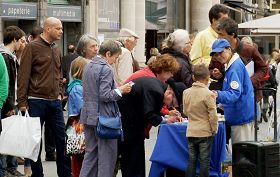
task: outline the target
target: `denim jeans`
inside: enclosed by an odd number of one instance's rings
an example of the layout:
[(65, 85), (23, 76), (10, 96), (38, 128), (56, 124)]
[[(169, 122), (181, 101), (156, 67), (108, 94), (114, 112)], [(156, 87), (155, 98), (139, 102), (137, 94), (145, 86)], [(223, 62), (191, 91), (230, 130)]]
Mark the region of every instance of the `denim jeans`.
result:
[(45, 137), (44, 135), (45, 141), (45, 148), (46, 156), (55, 154), (55, 142), (52, 129), (51, 130), (51, 125), (46, 123), (45, 121), (45, 134), (44, 132)]
[(24, 160), (24, 167), (31, 167), (31, 160), (26, 158)]
[[(29, 99), (28, 101), (29, 109), (29, 113), (31, 117), (40, 117), (41, 124), (41, 128), (43, 126), (45, 122), (49, 123), (50, 124), (50, 128), (52, 129), (55, 141), (57, 153), (56, 163), (57, 165), (57, 171), (58, 177), (71, 177), (71, 164), (70, 157), (66, 156), (65, 153), (65, 126), (62, 108), (61, 101), (59, 100), (53, 100), (33, 99)], [(42, 177), (44, 176), (43, 172), (43, 168), (41, 160), (41, 154), (42, 146), (40, 147), (40, 151), (37, 162), (31, 161), (32, 177)]]
[(5, 155), (0, 154), (0, 177), (3, 177), (5, 173), (5, 171), (12, 171), (17, 170), (18, 165), (17, 160), (15, 156)]
[[(5, 175), (5, 171), (10, 170), (17, 170), (18, 165), (16, 157), (8, 155), (4, 155), (0, 154), (0, 177), (3, 177)], [(3, 118), (3, 119), (7, 117), (6, 116), (1, 114), (0, 114), (0, 119)], [(1, 109), (0, 108), (0, 113), (1, 113)]]
[(214, 137), (212, 136), (208, 137), (188, 137), (189, 158), (188, 166), (187, 168), (186, 177), (196, 177), (196, 169), (197, 159), (199, 156), (200, 168), (200, 172), (199, 177), (209, 177), (210, 163), (211, 150), (213, 142)]

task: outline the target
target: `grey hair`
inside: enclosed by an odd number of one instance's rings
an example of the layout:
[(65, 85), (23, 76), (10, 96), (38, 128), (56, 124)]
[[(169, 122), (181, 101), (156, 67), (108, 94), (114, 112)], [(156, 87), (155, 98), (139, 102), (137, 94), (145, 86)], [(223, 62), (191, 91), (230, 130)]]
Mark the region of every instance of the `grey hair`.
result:
[(126, 41), (130, 40), (131, 41), (132, 39), (132, 42), (135, 37), (131, 36), (127, 36), (129, 37), (120, 37), (116, 40), (120, 41), (124, 46), (126, 43)]
[(111, 40), (107, 40), (103, 42), (102, 43), (100, 46), (99, 50), (99, 54), (103, 56), (106, 56), (106, 53), (109, 51), (111, 55), (118, 54), (116, 53), (121, 53), (122, 49), (121, 51), (121, 46), (115, 41)]
[(77, 46), (76, 51), (79, 56), (81, 56), (85, 57), (84, 49), (89, 42), (93, 40), (97, 42), (98, 43), (99, 43), (98, 41), (93, 35), (89, 34), (85, 34), (83, 35), (82, 35), (78, 42)]
[(168, 48), (171, 48), (177, 51), (182, 52), (185, 46), (185, 43), (190, 40), (189, 38), (189, 34), (187, 30), (179, 29), (177, 30), (176, 30), (167, 37), (167, 44)]
[(252, 45), (253, 45), (253, 41), (251, 37), (247, 36), (243, 37), (241, 40), (242, 42), (246, 42)]

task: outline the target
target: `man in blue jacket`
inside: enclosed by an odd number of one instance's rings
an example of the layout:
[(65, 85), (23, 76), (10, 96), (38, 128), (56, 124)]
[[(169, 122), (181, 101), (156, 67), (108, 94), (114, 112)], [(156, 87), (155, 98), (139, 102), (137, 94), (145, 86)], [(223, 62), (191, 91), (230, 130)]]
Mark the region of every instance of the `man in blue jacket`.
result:
[(232, 144), (242, 141), (254, 140), (254, 127), (253, 123), (254, 115), (254, 93), (252, 83), (250, 79), (249, 75), (241, 59), (237, 53), (233, 53), (229, 43), (226, 39), (218, 39), (213, 43), (212, 47), (211, 56), (216, 55), (219, 59), (222, 64), (225, 64), (225, 75), (223, 83), (222, 91), (214, 91), (214, 93), (217, 97), (217, 101), (223, 105), (226, 122), (231, 128), (231, 134)]

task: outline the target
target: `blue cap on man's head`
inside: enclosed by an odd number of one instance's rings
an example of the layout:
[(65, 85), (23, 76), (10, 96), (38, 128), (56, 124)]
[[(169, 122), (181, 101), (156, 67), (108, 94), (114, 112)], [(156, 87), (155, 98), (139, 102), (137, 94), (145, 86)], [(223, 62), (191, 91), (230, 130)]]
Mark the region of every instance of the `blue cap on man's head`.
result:
[(225, 48), (229, 48), (230, 47), (230, 43), (225, 39), (217, 39), (217, 41), (216, 39), (212, 45), (212, 50), (210, 54), (211, 57), (214, 53), (219, 53), (223, 51)]

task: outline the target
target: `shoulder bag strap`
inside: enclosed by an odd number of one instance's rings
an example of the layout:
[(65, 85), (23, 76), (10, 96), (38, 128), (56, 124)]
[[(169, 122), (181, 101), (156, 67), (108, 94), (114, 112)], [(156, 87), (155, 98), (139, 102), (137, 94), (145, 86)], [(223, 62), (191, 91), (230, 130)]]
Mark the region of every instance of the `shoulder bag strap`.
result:
[[(105, 65), (103, 65), (99, 73), (99, 77), (98, 81), (96, 81), (97, 86), (98, 90), (98, 98), (97, 96), (98, 103), (98, 107), (97, 111), (100, 116), (100, 107), (99, 109), (100, 103), (100, 76), (102, 72)], [(113, 105), (114, 105), (115, 112), (113, 114), (116, 116), (118, 116), (118, 108), (116, 104), (116, 102), (115, 100)], [(114, 79), (113, 80), (112, 88), (114, 88), (115, 84)]]
[(100, 102), (100, 95), (99, 88), (100, 90), (99, 86), (100, 88), (100, 76), (102, 72), (105, 65), (103, 65), (99, 73), (99, 79), (95, 81), (97, 82), (96, 83), (98, 91), (98, 95), (97, 100), (98, 100), (97, 111), (98, 115), (100, 115), (100, 110), (99, 112), (100, 108), (99, 110)]

